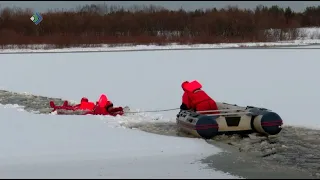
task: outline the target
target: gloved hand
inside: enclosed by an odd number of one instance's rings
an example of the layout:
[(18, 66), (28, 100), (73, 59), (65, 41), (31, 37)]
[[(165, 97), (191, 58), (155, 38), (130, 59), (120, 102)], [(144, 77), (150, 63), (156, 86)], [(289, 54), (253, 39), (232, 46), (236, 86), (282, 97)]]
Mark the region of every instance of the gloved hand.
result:
[(121, 107), (114, 107), (116, 108), (111, 108), (110, 112), (114, 112), (123, 111), (123, 108)]
[(117, 114), (122, 115), (123, 115), (123, 108), (121, 107), (114, 107), (116, 108), (111, 108), (110, 110), (110, 114), (114, 116), (119, 115)]
[(188, 108), (183, 102), (180, 107), (180, 110), (188, 110)]

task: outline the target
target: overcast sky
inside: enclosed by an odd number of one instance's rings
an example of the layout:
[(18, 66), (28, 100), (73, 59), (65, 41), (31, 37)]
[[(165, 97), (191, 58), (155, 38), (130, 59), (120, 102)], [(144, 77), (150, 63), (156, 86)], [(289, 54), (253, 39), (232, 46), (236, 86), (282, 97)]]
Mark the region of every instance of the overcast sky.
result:
[(0, 8), (9, 7), (31, 8), (36, 12), (44, 12), (50, 9), (66, 9), (75, 8), (80, 5), (91, 4), (99, 4), (104, 2), (108, 5), (118, 5), (126, 7), (133, 5), (149, 5), (151, 4), (161, 6), (170, 9), (177, 9), (182, 8), (187, 10), (191, 10), (203, 8), (211, 8), (215, 7), (217, 8), (221, 8), (225, 7), (229, 5), (236, 5), (240, 8), (249, 8), (251, 9), (255, 7), (260, 4), (267, 6), (277, 5), (283, 7), (287, 7), (289, 6), (292, 10), (297, 11), (302, 11), (308, 6), (316, 6), (320, 5), (320, 1), (240, 1), (242, 2), (234, 1), (77, 1), (18, 1), (0, 1)]

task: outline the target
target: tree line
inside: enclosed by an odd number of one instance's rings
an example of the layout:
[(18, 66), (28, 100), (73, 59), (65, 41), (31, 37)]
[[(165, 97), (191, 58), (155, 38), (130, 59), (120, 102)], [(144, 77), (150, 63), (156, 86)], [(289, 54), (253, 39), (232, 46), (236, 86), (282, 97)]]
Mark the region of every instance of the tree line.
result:
[(84, 44), (121, 44), (125, 43), (140, 44), (147, 44), (151, 43), (162, 44), (174, 42), (185, 44), (200, 43), (254, 42), (258, 41), (262, 42), (276, 40), (264, 30), (271, 29), (281, 29), (281, 33), (277, 40), (283, 40), (283, 34), (288, 32), (293, 33), (295, 28), (320, 26), (320, 6), (316, 7), (308, 7), (302, 12), (293, 12), (290, 7), (284, 8), (276, 6), (267, 7), (261, 5), (252, 10), (248, 9), (240, 9), (236, 7), (229, 7), (221, 9), (212, 8), (210, 9), (200, 9), (192, 11), (178, 10), (169, 10), (162, 7), (150, 6), (146, 7), (138, 6), (134, 6), (130, 8), (126, 8), (114, 6), (96, 5), (93, 4), (75, 8), (76, 9), (66, 11), (58, 10), (51, 10), (42, 14), (43, 20), (39, 25), (35, 25), (30, 19), (33, 13), (32, 9), (10, 8), (5, 8), (0, 11), (0, 45), (13, 44), (55, 44), (63, 47), (68, 46), (74, 46)]

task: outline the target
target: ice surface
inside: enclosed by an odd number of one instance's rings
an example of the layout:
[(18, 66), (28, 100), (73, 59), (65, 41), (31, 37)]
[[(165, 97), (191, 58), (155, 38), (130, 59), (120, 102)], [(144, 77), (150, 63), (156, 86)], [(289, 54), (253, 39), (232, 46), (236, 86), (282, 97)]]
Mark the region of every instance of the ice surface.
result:
[[(125, 52), (69, 54), (1, 54), (0, 87), (3, 89), (47, 96), (59, 97), (76, 101), (85, 96), (94, 101), (104, 92), (116, 105), (129, 106), (134, 109), (162, 109), (179, 107), (182, 93), (181, 81), (197, 79), (202, 83), (205, 91), (216, 100), (241, 105), (252, 105), (268, 108), (280, 114), (286, 124), (305, 126), (315, 128), (320, 126), (317, 116), (320, 97), (320, 87), (318, 82), (320, 62), (318, 50), (298, 49), (218, 49), (190, 51), (185, 50), (169, 51)], [(70, 116), (38, 115), (16, 111), (20, 107), (0, 106), (0, 159), (0, 177), (80, 177), (97, 178), (101, 177), (136, 178), (186, 177), (205, 178), (231, 178), (233, 177), (207, 169), (198, 170), (202, 165), (193, 163), (206, 156), (219, 152), (219, 148), (206, 144), (204, 140), (162, 136), (139, 131), (120, 128), (120, 123), (151, 121), (154, 116), (163, 116), (162, 121), (173, 121), (176, 111), (163, 113), (135, 115), (134, 117)]]
[(93, 116), (70, 116), (38, 115), (25, 112), (17, 112), (15, 106), (6, 106), (0, 105), (0, 173), (1, 178), (104, 178), (159, 178), (163, 177), (210, 178), (232, 178), (233, 176), (207, 169), (205, 165), (201, 165), (198, 161), (206, 156), (220, 152), (221, 150), (211, 145), (207, 144), (205, 140), (164, 136), (152, 134), (135, 130), (130, 130), (118, 128), (111, 128), (103, 121), (99, 121)]
[[(27, 92), (47, 96), (60, 97), (72, 100), (79, 101), (84, 95), (95, 102), (101, 93), (105, 93), (116, 105), (127, 105), (133, 109), (138, 108), (145, 110), (175, 108), (180, 106), (182, 93), (181, 84), (184, 80), (198, 79), (203, 85), (203, 89), (216, 100), (245, 106), (250, 105), (268, 108), (278, 113), (283, 119), (285, 124), (302, 125), (308, 125), (318, 128), (320, 123), (317, 119), (320, 96), (320, 87), (318, 82), (320, 61), (318, 49), (253, 49), (249, 50), (229, 49), (217, 50), (177, 51), (131, 52), (71, 54), (31, 54), (23, 55), (19, 54), (1, 55), (0, 78), (0, 86), (5, 89), (20, 92)], [(157, 113), (166, 118), (174, 118), (177, 111)]]

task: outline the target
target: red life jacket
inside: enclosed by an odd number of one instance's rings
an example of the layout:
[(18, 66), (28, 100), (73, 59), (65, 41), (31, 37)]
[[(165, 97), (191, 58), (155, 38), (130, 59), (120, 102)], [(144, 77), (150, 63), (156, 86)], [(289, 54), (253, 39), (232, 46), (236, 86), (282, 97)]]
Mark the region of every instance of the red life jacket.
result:
[(107, 110), (107, 108), (111, 106), (112, 108), (113, 104), (111, 101), (107, 101), (103, 104), (105, 104), (105, 106), (101, 107), (100, 103), (99, 103), (96, 105), (93, 113), (96, 115), (110, 115), (110, 114)]
[(79, 109), (84, 110), (88, 110), (93, 111), (95, 107), (95, 104), (92, 102), (81, 102), (80, 107), (79, 105)]
[[(216, 110), (218, 110), (218, 108), (215, 101), (202, 90), (197, 90), (193, 92), (187, 92), (187, 95), (189, 99), (189, 104), (191, 109), (193, 109), (197, 111)], [(204, 113), (207, 114), (211, 114), (209, 113)]]
[(97, 105), (93, 113), (95, 115), (109, 115), (109, 114), (106, 109), (106, 108), (98, 106)]
[[(206, 93), (202, 90), (201, 91), (202, 85), (196, 80), (189, 83), (184, 86), (185, 90), (185, 92), (183, 96), (183, 103), (187, 105), (188, 108), (198, 111), (217, 110), (218, 110), (218, 108), (216, 102)], [(212, 112), (210, 113), (203, 113), (206, 114), (214, 114), (218, 112)]]
[[(113, 103), (107, 99), (106, 95), (102, 94), (99, 99), (96, 103), (95, 107), (93, 111), (88, 113), (88, 114), (99, 115), (110, 115), (115, 116), (119, 114), (119, 115), (123, 115), (123, 111), (122, 107), (113, 108)], [(109, 110), (110, 112), (107, 111)]]

